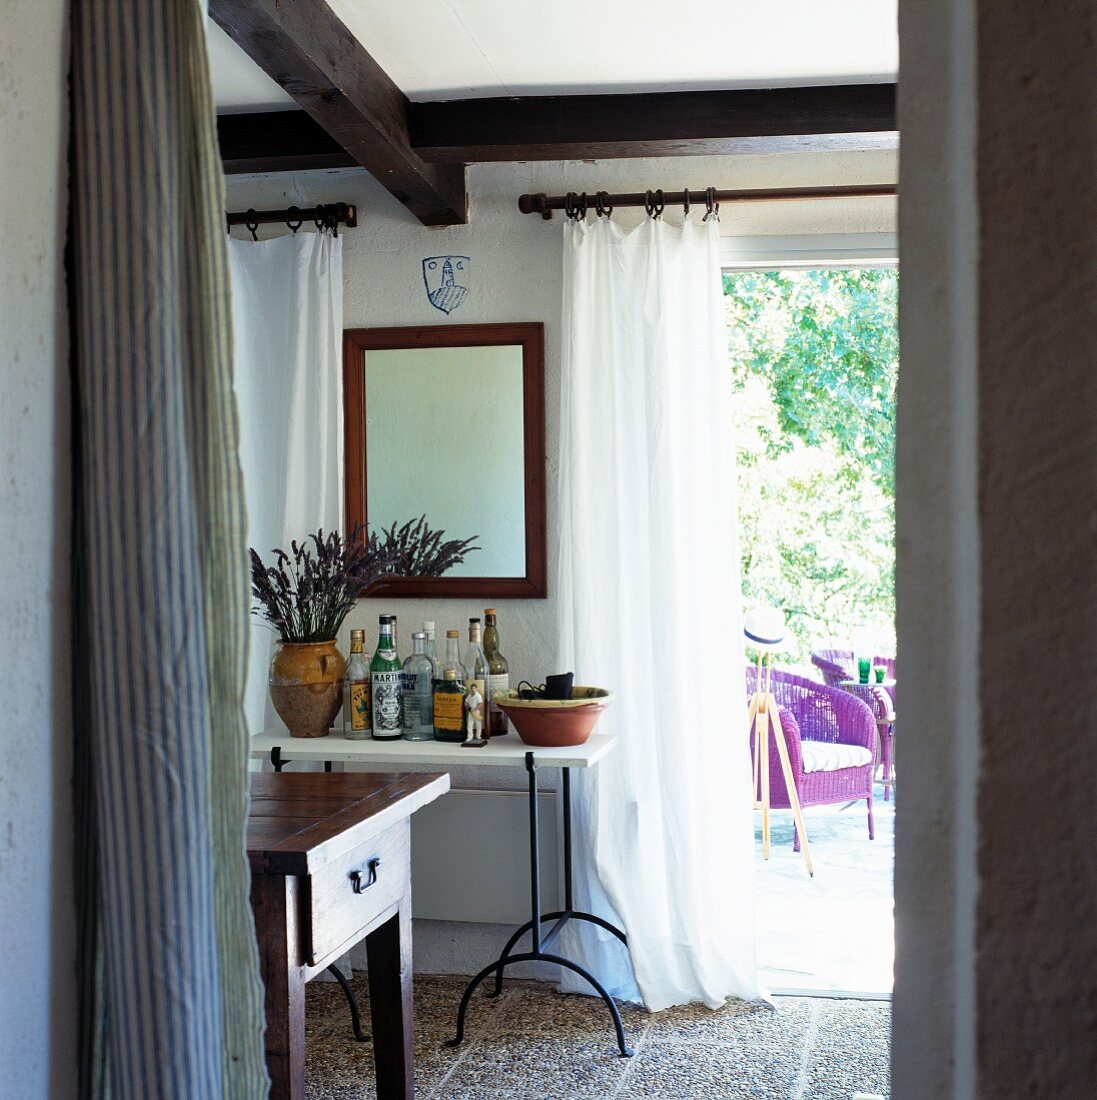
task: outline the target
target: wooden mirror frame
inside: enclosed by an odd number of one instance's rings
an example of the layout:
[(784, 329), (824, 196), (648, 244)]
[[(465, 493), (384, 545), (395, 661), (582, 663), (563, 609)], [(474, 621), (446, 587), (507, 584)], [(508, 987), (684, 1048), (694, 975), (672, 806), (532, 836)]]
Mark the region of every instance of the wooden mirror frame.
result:
[(545, 484), (544, 327), (541, 322), (348, 329), (344, 331), (344, 362), (345, 521), (348, 534), (367, 519), (365, 372), (366, 351), (492, 345), (521, 345), (523, 368), (525, 575), (521, 577), (437, 577), (397, 578), (379, 583), (362, 596), (433, 598), (545, 598), (547, 594), (547, 553)]

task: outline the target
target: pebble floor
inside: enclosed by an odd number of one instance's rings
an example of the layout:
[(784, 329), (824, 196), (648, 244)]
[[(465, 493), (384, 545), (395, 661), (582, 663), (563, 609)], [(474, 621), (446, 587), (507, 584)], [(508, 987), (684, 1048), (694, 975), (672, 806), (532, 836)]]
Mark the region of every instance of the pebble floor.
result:
[[(777, 998), (777, 1009), (732, 1003), (715, 1012), (696, 1006), (667, 1010), (653, 1015), (631, 1005), (620, 1006), (634, 1058), (618, 1057), (608, 1014), (600, 1000), (558, 993), (542, 982), (513, 981), (497, 1002), (476, 994), (469, 1012), (465, 1043), (456, 1051), (442, 1045), (452, 1036), (455, 1010), (466, 979), (421, 976), (415, 980), (417, 1097), (426, 1100), (728, 1100), (748, 1097), (769, 1100), (851, 1100), (855, 1093), (889, 1096), (890, 1003), (886, 1002), (809, 998)], [(356, 1043), (351, 1035), (346, 1004), (338, 985), (314, 982), (307, 987), (307, 1100), (371, 1100), (375, 1095), (372, 1043)], [(362, 977), (353, 983), (368, 1022), (368, 985)]]

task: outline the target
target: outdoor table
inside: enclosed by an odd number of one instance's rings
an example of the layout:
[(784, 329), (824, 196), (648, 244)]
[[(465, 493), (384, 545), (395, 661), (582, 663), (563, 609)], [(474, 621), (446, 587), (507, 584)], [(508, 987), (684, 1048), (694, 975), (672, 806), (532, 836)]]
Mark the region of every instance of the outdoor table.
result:
[(889, 800), (890, 790), (894, 783), (892, 753), (892, 745), (896, 715), (894, 699), (895, 695), (896, 680), (891, 677), (882, 681), (872, 680), (866, 684), (854, 679), (843, 680), (838, 683), (842, 689), (864, 700), (876, 714), (877, 708), (875, 704), (883, 697), (886, 701), (886, 715), (877, 717), (878, 737), (880, 741), (885, 801)]

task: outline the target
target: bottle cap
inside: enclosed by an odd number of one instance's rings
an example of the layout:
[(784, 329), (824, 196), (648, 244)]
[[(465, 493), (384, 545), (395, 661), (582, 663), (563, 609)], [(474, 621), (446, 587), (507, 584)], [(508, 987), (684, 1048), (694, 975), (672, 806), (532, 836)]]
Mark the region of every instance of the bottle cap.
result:
[(390, 623), (394, 620), (395, 616), (388, 614), (380, 614), (379, 617), (379, 623)]
[(471, 617), (469, 620), (470, 625), (473, 624), (477, 624), (481, 622), (481, 619), (478, 617)]
[(447, 638), (459, 638), (459, 632), (455, 629), (447, 630), (446, 635)]
[(457, 681), (457, 670), (451, 667), (444, 670), (443, 676), (445, 681)]
[(435, 629), (435, 621), (423, 621), (422, 627), (424, 632), (428, 634), (434, 633)]
[(364, 641), (365, 635), (365, 629), (351, 629), (351, 638), (352, 642), (357, 641)]
[(496, 608), (487, 608), (484, 612), (485, 617), (496, 617)]
[(425, 641), (427, 637), (427, 633), (422, 631), (412, 632), (412, 637), (413, 641), (418, 640), (423, 640)]

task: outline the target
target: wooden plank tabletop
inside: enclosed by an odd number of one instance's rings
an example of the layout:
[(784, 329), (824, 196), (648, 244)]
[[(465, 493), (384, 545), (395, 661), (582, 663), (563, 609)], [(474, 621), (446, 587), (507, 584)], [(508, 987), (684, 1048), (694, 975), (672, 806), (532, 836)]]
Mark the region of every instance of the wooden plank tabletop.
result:
[(451, 784), (447, 773), (252, 773), (250, 785), (250, 804), (247, 828), (247, 851), (253, 870), (287, 874), (308, 874), (445, 793)]

